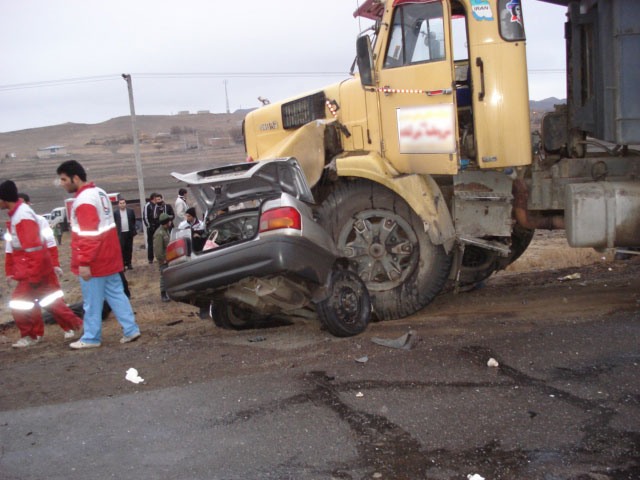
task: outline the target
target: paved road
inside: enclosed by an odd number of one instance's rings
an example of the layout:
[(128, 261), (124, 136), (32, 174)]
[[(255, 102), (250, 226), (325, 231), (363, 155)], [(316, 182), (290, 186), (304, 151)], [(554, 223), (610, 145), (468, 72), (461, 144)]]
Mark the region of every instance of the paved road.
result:
[[(429, 329), (417, 323), (420, 340), (411, 351), (378, 346), (363, 338), (360, 343), (331, 340), (320, 347), (326, 352), (307, 364), (286, 365), (276, 362), (262, 374), (238, 372), (235, 376), (153, 390), (143, 383), (130, 393), (0, 412), (0, 479), (371, 479), (464, 479), (476, 473), (487, 479), (640, 479), (640, 313), (634, 308), (603, 316), (600, 312), (573, 319), (554, 318), (551, 309), (547, 320), (527, 321), (511, 318), (487, 318), (485, 326), (451, 320)], [(350, 354), (334, 353), (333, 346), (349, 345)], [(500, 367), (487, 367), (488, 358), (496, 358)], [(417, 322), (397, 323), (397, 332)], [(253, 360), (260, 362), (261, 350), (257, 349)], [(280, 335), (280, 329), (266, 336)]]

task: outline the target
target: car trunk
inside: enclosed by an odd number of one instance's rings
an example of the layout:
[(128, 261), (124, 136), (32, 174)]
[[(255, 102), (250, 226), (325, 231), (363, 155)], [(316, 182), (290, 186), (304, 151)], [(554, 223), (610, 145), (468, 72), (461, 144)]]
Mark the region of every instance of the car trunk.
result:
[[(206, 242), (202, 248), (203, 252), (216, 248), (250, 240), (258, 234), (258, 224), (261, 207), (265, 201), (279, 198), (284, 192), (306, 203), (313, 203), (313, 197), (298, 162), (291, 158), (254, 163), (243, 163), (228, 165), (186, 174), (172, 173), (173, 177), (189, 185), (193, 195), (204, 215), (205, 233)], [(182, 232), (176, 232), (176, 236), (183, 236)]]

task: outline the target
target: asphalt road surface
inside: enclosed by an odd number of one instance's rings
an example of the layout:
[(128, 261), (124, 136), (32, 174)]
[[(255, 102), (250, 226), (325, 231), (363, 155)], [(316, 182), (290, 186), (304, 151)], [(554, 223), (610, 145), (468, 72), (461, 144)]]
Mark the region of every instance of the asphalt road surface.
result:
[[(464, 294), (445, 293), (425, 310), (407, 319), (373, 324), (362, 336), (346, 339), (334, 339), (311, 321), (296, 320), (290, 325), (240, 332), (223, 331), (194, 316), (146, 333), (139, 342), (122, 347), (107, 326), (103, 348), (73, 353), (60, 341), (39, 345), (26, 352), (14, 352), (6, 342), (0, 344), (0, 477), (4, 479), (404, 479), (495, 479), (596, 480), (640, 479), (640, 261), (580, 269), (581, 279), (559, 281), (568, 271), (497, 277), (480, 290)], [(373, 339), (393, 340), (411, 332), (406, 350), (378, 344)], [(124, 379), (127, 368), (136, 367), (144, 382), (137, 385)], [(499, 366), (487, 366), (492, 357)]]

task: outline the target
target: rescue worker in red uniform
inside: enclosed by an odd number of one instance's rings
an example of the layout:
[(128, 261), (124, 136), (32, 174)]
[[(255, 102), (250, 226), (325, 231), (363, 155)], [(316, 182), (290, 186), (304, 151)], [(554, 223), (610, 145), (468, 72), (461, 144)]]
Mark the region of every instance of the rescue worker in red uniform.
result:
[(0, 183), (0, 208), (8, 210), (10, 220), (7, 224), (7, 234), (5, 241), (10, 244), (6, 247), (5, 271), (7, 278), (18, 282), (9, 303), (12, 314), (21, 334), (21, 338), (11, 346), (18, 348), (28, 347), (37, 344), (44, 334), (44, 326), (40, 308), (48, 309), (65, 332), (65, 338), (72, 338), (82, 326), (82, 322), (65, 303), (62, 299), (63, 293), (60, 287), (49, 250), (43, 237), (38, 217), (35, 213), (18, 195), (17, 187), (13, 181), (7, 180)]
[(95, 348), (101, 345), (103, 301), (107, 301), (121, 326), (124, 334), (119, 342), (127, 343), (137, 340), (141, 335), (129, 300), (125, 294), (120, 274), (124, 267), (112, 206), (107, 194), (91, 182), (87, 182), (86, 172), (81, 164), (74, 160), (68, 160), (58, 166), (57, 171), (61, 186), (69, 193), (75, 193), (70, 216), (71, 230), (71, 271), (78, 276), (83, 295), (84, 315), (84, 333), (79, 340), (70, 344), (73, 349)]

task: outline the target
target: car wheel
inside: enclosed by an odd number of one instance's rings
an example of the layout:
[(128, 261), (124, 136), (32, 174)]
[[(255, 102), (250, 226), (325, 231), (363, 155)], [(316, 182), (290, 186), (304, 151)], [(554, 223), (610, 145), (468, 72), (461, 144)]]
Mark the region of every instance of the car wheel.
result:
[(331, 334), (338, 337), (354, 336), (364, 331), (369, 323), (371, 312), (371, 301), (365, 284), (357, 274), (348, 270), (336, 270), (332, 272), (329, 290), (329, 296), (317, 304), (318, 315), (322, 323)]
[(211, 317), (215, 325), (221, 328), (227, 329), (240, 330), (255, 328), (259, 322), (264, 320), (268, 317), (258, 314), (250, 310), (224, 300), (216, 300), (211, 303)]
[(348, 259), (350, 266), (365, 282), (371, 297), (374, 313), (379, 319), (384, 320), (404, 317), (414, 313), (425, 306), (439, 293), (446, 282), (451, 266), (451, 258), (441, 245), (434, 245), (427, 234), (423, 222), (401, 197), (383, 186), (367, 181), (340, 182), (324, 201), (318, 213), (320, 222), (333, 237), (341, 254)]

